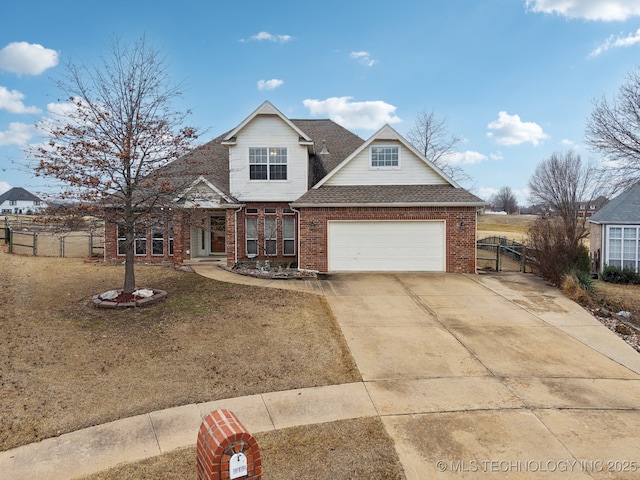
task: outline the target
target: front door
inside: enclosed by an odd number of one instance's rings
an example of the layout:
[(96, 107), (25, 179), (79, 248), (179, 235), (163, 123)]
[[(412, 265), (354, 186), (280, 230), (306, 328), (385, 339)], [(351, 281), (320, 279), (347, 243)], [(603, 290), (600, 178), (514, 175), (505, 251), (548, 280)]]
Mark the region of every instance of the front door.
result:
[(211, 254), (224, 254), (226, 251), (226, 237), (225, 233), (226, 229), (226, 220), (224, 214), (220, 215), (212, 215), (210, 218), (210, 250)]

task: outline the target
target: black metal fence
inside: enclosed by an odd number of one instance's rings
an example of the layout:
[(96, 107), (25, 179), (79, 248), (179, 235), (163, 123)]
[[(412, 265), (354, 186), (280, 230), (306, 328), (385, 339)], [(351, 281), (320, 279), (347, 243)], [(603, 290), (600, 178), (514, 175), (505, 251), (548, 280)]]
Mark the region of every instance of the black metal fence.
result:
[(526, 245), (504, 237), (492, 236), (481, 239), (477, 241), (477, 263), (479, 269), (499, 271), (517, 271), (522, 272), (531, 271), (527, 259)]

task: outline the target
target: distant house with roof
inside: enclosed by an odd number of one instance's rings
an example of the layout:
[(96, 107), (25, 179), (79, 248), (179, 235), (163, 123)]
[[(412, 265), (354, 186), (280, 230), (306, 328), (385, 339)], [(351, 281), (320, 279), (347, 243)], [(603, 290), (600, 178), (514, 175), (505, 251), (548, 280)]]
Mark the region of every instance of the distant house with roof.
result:
[(25, 189), (20, 187), (14, 187), (1, 195), (0, 196), (0, 214), (33, 214), (47, 208), (47, 204), (38, 197)]
[(640, 184), (637, 184), (610, 201), (589, 218), (590, 226), (590, 251), (596, 273), (601, 271), (605, 265), (631, 268), (640, 272)]
[(590, 217), (599, 211), (602, 207), (608, 203), (608, 199), (604, 196), (599, 196), (596, 199), (578, 203), (578, 217)]

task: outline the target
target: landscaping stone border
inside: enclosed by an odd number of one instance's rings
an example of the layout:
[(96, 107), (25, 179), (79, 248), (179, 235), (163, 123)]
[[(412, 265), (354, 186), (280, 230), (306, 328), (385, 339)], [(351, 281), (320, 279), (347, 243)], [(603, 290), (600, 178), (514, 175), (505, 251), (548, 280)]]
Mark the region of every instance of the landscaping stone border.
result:
[(129, 302), (116, 302), (112, 300), (105, 300), (100, 298), (101, 294), (97, 294), (92, 297), (93, 305), (98, 308), (126, 308), (147, 306), (164, 300), (167, 296), (167, 292), (163, 290), (154, 290), (154, 294), (151, 297), (141, 298), (137, 300)]

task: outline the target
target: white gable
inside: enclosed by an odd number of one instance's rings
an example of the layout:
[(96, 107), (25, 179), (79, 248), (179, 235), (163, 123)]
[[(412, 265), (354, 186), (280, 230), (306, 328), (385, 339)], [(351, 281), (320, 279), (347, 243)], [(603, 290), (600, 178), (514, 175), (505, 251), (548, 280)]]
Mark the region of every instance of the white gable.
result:
[[(253, 117), (250, 122), (246, 123), (233, 139), (233, 143), (228, 143), (229, 149), (229, 166), (230, 192), (234, 197), (243, 202), (254, 201), (292, 201), (298, 198), (308, 190), (308, 168), (309, 160), (307, 142), (302, 138), (298, 129), (292, 129), (289, 121), (277, 115), (269, 114), (261, 114)], [(250, 148), (272, 148), (286, 148), (286, 180), (250, 180), (249, 152)]]
[[(410, 143), (390, 126), (386, 125), (371, 137), (357, 150), (324, 178), (315, 188), (325, 185), (423, 185), (434, 185), (449, 184), (459, 187), (456, 183), (417, 151)], [(392, 147), (398, 150), (398, 165), (391, 167), (372, 167), (371, 158), (372, 147)]]
[(201, 176), (177, 198), (174, 200), (177, 202), (183, 202), (184, 208), (219, 208), (227, 201), (231, 201), (221, 191), (203, 177)]

